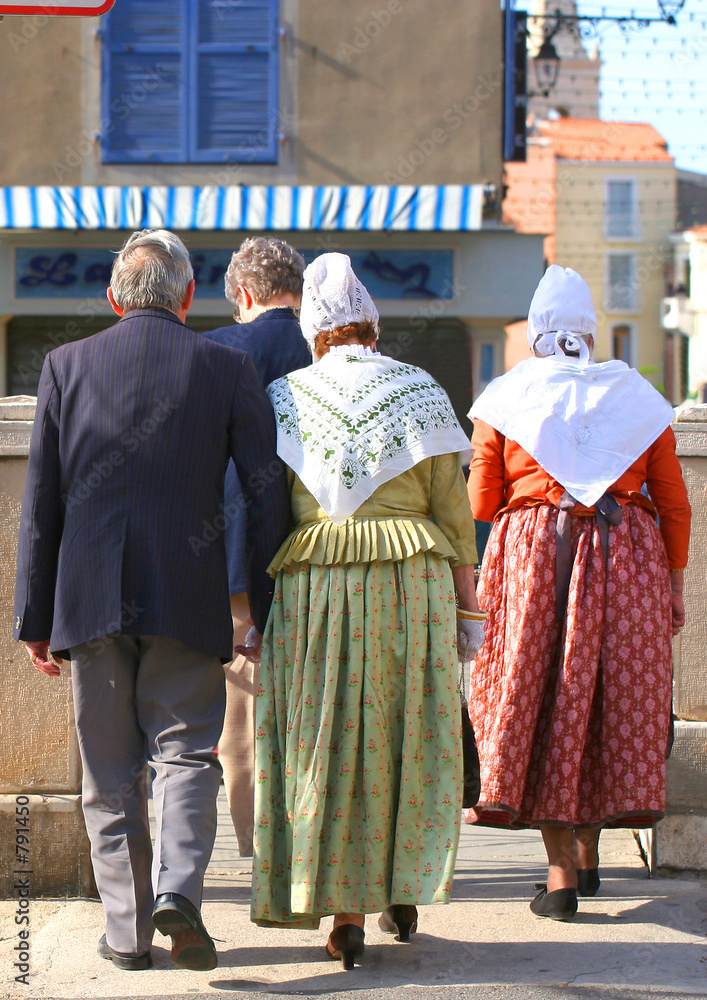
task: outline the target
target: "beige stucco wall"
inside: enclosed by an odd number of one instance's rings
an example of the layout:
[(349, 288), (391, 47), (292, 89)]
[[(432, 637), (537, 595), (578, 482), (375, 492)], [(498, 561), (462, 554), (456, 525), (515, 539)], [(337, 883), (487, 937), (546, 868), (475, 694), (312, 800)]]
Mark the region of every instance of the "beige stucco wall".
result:
[[(83, 35), (80, 19), (37, 16), (5, 16), (0, 23), (0, 92), (2, 96), (2, 124), (0, 128), (0, 185), (18, 184), (35, 185), (58, 183), (52, 167), (53, 161), (66, 161), (69, 151), (78, 144), (81, 132)], [(80, 161), (70, 161), (76, 165), (67, 167), (62, 184), (80, 184)]]
[[(426, 0), (391, 0), (386, 4), (371, 5), (367, 0), (350, 0), (345, 4), (300, 4), (298, 36), (302, 46), (298, 70), (299, 100), (299, 175), (312, 182), (351, 180), (366, 183), (474, 183), (500, 180), (502, 84), (502, 24), (497, 2), (478, 0), (472, 5), (459, 0), (448, 0), (443, 10)], [(367, 42), (377, 11), (390, 13), (390, 22)]]
[[(554, 262), (577, 269), (590, 285), (598, 318), (597, 361), (611, 358), (610, 332), (614, 325), (627, 324), (633, 328), (632, 364), (657, 385), (661, 385), (664, 360), (664, 335), (660, 324), (661, 300), (665, 293), (665, 268), (672, 254), (668, 238), (674, 224), (676, 187), (676, 173), (673, 165), (631, 163), (587, 163), (558, 159), (556, 167), (556, 218)], [(604, 226), (604, 186), (607, 178), (634, 178), (638, 181), (639, 231), (634, 240), (606, 240)], [(606, 254), (626, 251), (636, 254), (637, 308), (631, 311), (613, 311), (606, 308)]]

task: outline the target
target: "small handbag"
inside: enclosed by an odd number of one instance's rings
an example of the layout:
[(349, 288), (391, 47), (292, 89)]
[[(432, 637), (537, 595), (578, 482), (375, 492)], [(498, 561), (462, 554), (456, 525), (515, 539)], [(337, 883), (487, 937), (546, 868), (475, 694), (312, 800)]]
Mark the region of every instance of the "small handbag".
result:
[(464, 774), (462, 808), (472, 808), (478, 803), (481, 789), (480, 778), (480, 762), (473, 728), (469, 713), (467, 701), (462, 690), (460, 690), (462, 716), (462, 743)]

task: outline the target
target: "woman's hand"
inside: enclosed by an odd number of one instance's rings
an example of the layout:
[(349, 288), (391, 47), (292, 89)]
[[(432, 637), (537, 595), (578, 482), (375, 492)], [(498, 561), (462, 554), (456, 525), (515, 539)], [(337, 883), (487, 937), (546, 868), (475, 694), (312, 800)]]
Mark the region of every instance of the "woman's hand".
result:
[(253, 625), (246, 635), (244, 644), (234, 646), (234, 652), (243, 656), (251, 662), (256, 662), (260, 660), (261, 649), (262, 645), (262, 636)]
[(686, 618), (683, 597), (683, 570), (677, 571), (671, 570), (671, 599), (672, 621), (672, 635), (675, 636), (684, 625)]
[(457, 615), (457, 652), (460, 663), (468, 663), (474, 660), (484, 640), (484, 627), (482, 621), (465, 619)]
[(479, 607), (476, 595), (475, 587), (474, 568), (472, 565), (452, 566), (452, 573), (459, 606), (470, 611), (479, 611)]

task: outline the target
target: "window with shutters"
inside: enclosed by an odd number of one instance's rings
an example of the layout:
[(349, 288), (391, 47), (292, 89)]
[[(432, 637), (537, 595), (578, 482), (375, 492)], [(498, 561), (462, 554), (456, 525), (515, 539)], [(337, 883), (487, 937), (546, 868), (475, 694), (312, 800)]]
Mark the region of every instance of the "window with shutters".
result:
[(272, 163), (277, 162), (278, 134), (277, 98), (278, 78), (278, 0), (120, 0), (102, 20), (102, 107), (101, 138), (103, 162), (113, 163)]
[(606, 179), (605, 184), (604, 215), (605, 239), (635, 239), (638, 235), (638, 217), (637, 188), (636, 181), (632, 179)]
[(628, 253), (611, 253), (606, 255), (606, 284), (605, 303), (606, 309), (614, 312), (633, 311), (637, 309), (636, 261), (635, 255)]

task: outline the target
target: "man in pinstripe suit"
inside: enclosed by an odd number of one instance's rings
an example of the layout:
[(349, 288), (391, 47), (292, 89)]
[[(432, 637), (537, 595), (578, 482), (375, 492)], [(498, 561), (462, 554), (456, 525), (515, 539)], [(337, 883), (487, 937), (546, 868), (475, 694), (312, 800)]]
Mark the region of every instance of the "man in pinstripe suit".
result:
[[(248, 355), (193, 334), (183, 323), (194, 293), (193, 273), (185, 245), (169, 231), (145, 231), (132, 235), (115, 261), (108, 297), (121, 321), (102, 333), (48, 353), (40, 381), (21, 525), (15, 609), (15, 637), (25, 642), (34, 666), (49, 676), (59, 676), (61, 657), (70, 657), (77, 731), (83, 766), (83, 805), (97, 883), (107, 916), (98, 954), (124, 969), (150, 968), (153, 927), (172, 937), (172, 961), (185, 968), (208, 969), (217, 965), (216, 951), (200, 917), (203, 877), (213, 846), (221, 769), (213, 753), (224, 719), (224, 663), (232, 658), (232, 630), (223, 532), (233, 514), (223, 501), (224, 472), (230, 456), (236, 465), (248, 514), (248, 595), (255, 626), (264, 629), (272, 594), (266, 567), (287, 533), (289, 514), (285, 477), (276, 455), (274, 415)], [(155, 771), (153, 790), (157, 832), (153, 856), (147, 814), (147, 761)]]

